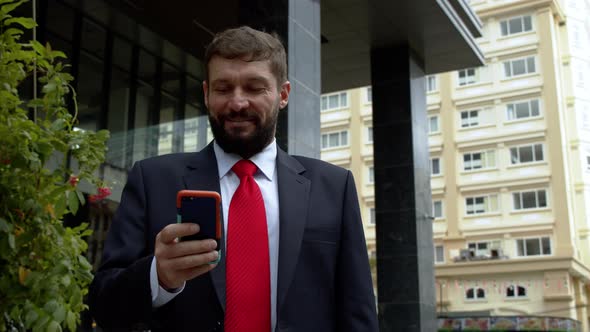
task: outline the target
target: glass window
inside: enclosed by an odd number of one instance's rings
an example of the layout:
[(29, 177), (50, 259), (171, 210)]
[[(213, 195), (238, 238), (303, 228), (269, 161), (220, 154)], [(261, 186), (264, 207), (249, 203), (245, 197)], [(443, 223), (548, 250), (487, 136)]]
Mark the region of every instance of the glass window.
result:
[(76, 15), (73, 9), (69, 6), (65, 5), (58, 1), (53, 1), (51, 5), (47, 5), (47, 29), (56, 35), (63, 39), (67, 41), (72, 41), (73, 36), (74, 24)]
[(436, 133), (440, 131), (439, 126), (439, 117), (437, 116), (432, 116), (430, 117), (429, 118), (429, 132), (432, 133)]
[(437, 201), (433, 201), (433, 217), (436, 219), (443, 218), (443, 204), (441, 200), (435, 200)]
[(539, 106), (539, 102), (538, 98), (533, 100), (511, 103), (507, 104), (507, 116), (508, 120), (522, 119), (525, 118), (536, 117), (540, 115)]
[(373, 127), (368, 127), (367, 130), (367, 141), (368, 143), (372, 143), (373, 141)]
[(529, 191), (517, 192), (513, 193), (513, 200), (514, 210), (532, 209), (541, 208), (547, 207), (546, 190), (535, 190), (533, 191)]
[(435, 246), (435, 263), (444, 263), (445, 259), (444, 254), (444, 246), (442, 245), (439, 245)]
[(506, 289), (506, 297), (511, 298), (517, 298), (526, 297), (527, 295), (527, 291), (525, 287), (523, 286), (513, 285), (509, 285)]
[(366, 93), (366, 100), (368, 103), (372, 103), (372, 87), (367, 87), (365, 91)]
[(340, 92), (333, 94), (325, 95), (321, 97), (321, 111), (324, 111), (344, 108), (348, 107), (348, 96), (347, 92)]
[(496, 164), (495, 150), (484, 151), (467, 153), (463, 154), (463, 168), (465, 171), (469, 171), (473, 170), (495, 168)]
[(501, 35), (504, 36), (530, 31), (532, 30), (532, 19), (530, 15), (522, 16), (516, 17), (501, 21), (500, 22)]
[(505, 77), (512, 77), (526, 74), (535, 73), (536, 71), (535, 60), (535, 56), (524, 58), (511, 60), (504, 62)]
[(482, 288), (469, 288), (466, 292), (466, 299), (469, 300), (485, 299), (485, 290)]
[(483, 196), (467, 197), (465, 201), (466, 203), (466, 215), (482, 214), (487, 213), (494, 212), (498, 210), (498, 200), (497, 195), (489, 195), (487, 196)]
[(478, 125), (480, 124), (479, 117), (480, 110), (472, 110), (468, 111), (462, 111), (461, 114), (461, 126), (462, 128), (479, 126)]
[(368, 170), (368, 181), (370, 184), (374, 183), (374, 167), (369, 167)]
[(516, 239), (517, 247), (517, 255), (522, 257), (527, 256), (536, 256), (551, 255), (551, 245), (549, 237), (543, 237), (539, 238)]
[(181, 79), (182, 75), (178, 69), (169, 64), (164, 63), (162, 67), (162, 78), (161, 89), (167, 92), (173, 96), (179, 98), (181, 94)]
[(103, 79), (103, 62), (95, 57), (81, 50), (80, 55), (78, 77), (76, 81), (77, 85), (78, 117), (79, 122), (77, 126), (82, 129), (97, 131), (102, 124), (98, 123), (99, 119), (99, 115), (102, 111), (102, 102), (104, 98), (102, 91)]
[(466, 69), (460, 70), (458, 72), (458, 80), (459, 86), (463, 86), (473, 84), (478, 82), (478, 69), (476, 68), (470, 68)]
[(440, 159), (441, 158), (432, 158), (431, 161), (431, 175), (439, 175), (441, 174)]
[(524, 163), (539, 162), (544, 160), (543, 148), (543, 144), (539, 143), (539, 144), (528, 145), (510, 148), (511, 160), (511, 164), (519, 164)]
[(374, 225), (375, 223), (376, 225), (376, 217), (375, 208), (371, 208), (369, 209), (370, 217), (370, 224)]
[(100, 26), (88, 20), (84, 19), (82, 23), (82, 33), (81, 44), (82, 48), (100, 59), (104, 59), (106, 42), (106, 30)]
[(332, 148), (346, 146), (348, 145), (348, 131), (342, 131), (340, 132), (334, 132), (330, 133), (322, 134), (321, 138), (322, 142), (322, 149)]
[(426, 91), (428, 92), (432, 92), (437, 90), (437, 80), (435, 75), (430, 75), (426, 76)]
[(121, 70), (113, 66), (111, 73), (111, 79), (109, 95), (109, 104), (107, 129), (111, 132), (110, 137), (107, 143), (108, 148), (106, 154), (106, 163), (121, 169), (125, 169), (126, 165), (126, 157), (129, 150), (127, 133), (129, 112), (128, 113), (129, 103), (129, 73)]

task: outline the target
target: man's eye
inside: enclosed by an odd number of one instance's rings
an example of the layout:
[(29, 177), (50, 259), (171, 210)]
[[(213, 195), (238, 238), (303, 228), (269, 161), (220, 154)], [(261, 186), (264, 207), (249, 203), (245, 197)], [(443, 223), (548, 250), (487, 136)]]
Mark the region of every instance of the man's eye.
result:
[(248, 91), (249, 90), (253, 92), (257, 92), (260, 93), (266, 90), (265, 89), (264, 87), (256, 86), (250, 86), (252, 87), (248, 87)]
[(226, 92), (230, 91), (229, 87), (217, 87), (213, 90), (216, 92), (221, 93), (228, 93)]

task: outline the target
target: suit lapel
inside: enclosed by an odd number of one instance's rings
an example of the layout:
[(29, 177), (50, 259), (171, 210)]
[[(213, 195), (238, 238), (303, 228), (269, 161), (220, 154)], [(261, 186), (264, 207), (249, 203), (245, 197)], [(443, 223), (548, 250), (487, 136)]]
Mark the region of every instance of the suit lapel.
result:
[(305, 173), (305, 168), (294, 158), (290, 156), (278, 148), (277, 157), (280, 232), (279, 240), (278, 282), (277, 289), (277, 314), (279, 313), (287, 292), (291, 283), (298, 260), (304, 230), (307, 220), (309, 194), (311, 182), (301, 174)]
[[(195, 155), (195, 158), (191, 159), (187, 166), (187, 170), (184, 176), (184, 180), (186, 189), (195, 190), (204, 190), (220, 192), (219, 175), (216, 158), (213, 147), (213, 142)], [(225, 254), (222, 249), (222, 256), (217, 267), (209, 272), (220, 303), (225, 312)], [(219, 247), (224, 249), (224, 237), (223, 235)], [(223, 225), (222, 221), (222, 234), (224, 234)]]

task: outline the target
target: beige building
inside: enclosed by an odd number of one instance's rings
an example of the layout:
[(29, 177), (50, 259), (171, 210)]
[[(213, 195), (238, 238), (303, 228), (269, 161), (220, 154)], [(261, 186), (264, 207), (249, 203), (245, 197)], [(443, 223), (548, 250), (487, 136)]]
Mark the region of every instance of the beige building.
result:
[[(589, 331), (590, 273), (590, 86), (590, 0), (472, 0), (471, 5), (483, 22), (483, 36), (477, 40), (486, 58), (486, 66), (426, 77), (432, 181), (433, 221), (436, 269), (437, 311), (442, 314), (475, 312), (486, 315), (527, 315), (569, 317), (582, 323), (582, 331)], [(349, 169), (354, 173), (364, 221), (369, 253), (375, 251), (371, 100), (369, 87), (323, 95), (322, 100), (322, 159)]]

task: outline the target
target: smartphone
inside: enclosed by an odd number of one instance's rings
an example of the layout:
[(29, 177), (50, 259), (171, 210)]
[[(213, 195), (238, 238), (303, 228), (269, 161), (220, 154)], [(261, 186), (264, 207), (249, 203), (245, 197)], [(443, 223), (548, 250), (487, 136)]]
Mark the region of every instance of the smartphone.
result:
[(215, 239), (217, 243), (216, 251), (220, 251), (220, 246), (222, 230), (220, 216), (220, 212), (221, 198), (218, 192), (212, 191), (180, 190), (177, 194), (177, 207), (178, 211), (177, 218), (177, 223), (184, 223), (186, 222), (199, 224), (201, 230), (196, 234), (180, 238), (181, 241), (193, 240)]

